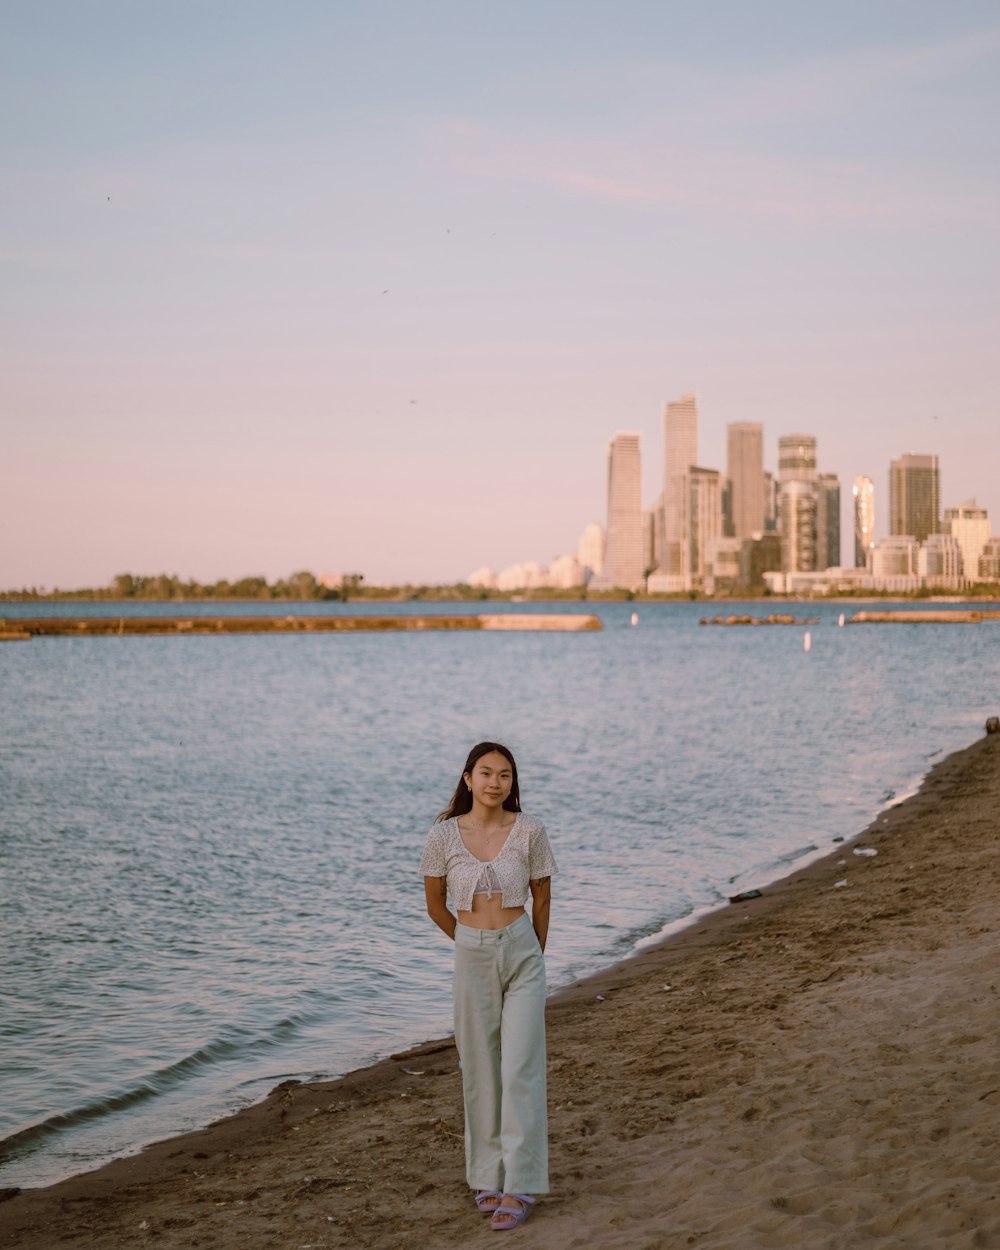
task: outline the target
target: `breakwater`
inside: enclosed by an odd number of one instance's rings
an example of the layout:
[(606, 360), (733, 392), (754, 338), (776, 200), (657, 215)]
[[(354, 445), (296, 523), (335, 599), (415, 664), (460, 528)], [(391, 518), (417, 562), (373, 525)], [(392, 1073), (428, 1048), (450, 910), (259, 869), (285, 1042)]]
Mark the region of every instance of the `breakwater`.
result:
[(699, 625), (723, 625), (728, 626), (751, 625), (755, 626), (766, 625), (814, 625), (820, 623), (820, 617), (800, 618), (787, 614), (772, 614), (766, 617), (755, 617), (748, 615), (736, 615), (708, 617), (699, 619)]
[(849, 618), (847, 624), (896, 623), (915, 624), (926, 623), (943, 624), (966, 623), (979, 623), (985, 621), (1000, 621), (1000, 611), (975, 609), (955, 609), (951, 610), (908, 610), (860, 611)]
[(24, 640), (39, 636), (173, 635), (178, 634), (202, 635), (227, 633), (258, 634), (297, 632), (326, 632), (456, 630), (549, 631), (571, 632), (603, 629), (600, 618), (590, 614), (510, 614), (355, 616), (254, 616), (62, 617), (0, 619), (0, 640)]

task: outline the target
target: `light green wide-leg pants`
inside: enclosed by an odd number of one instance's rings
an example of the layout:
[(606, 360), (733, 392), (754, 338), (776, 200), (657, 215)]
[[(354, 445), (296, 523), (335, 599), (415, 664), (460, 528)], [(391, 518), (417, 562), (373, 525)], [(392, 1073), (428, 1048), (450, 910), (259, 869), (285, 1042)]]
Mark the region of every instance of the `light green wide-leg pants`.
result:
[(548, 1161), (544, 1008), (546, 987), (543, 955), (527, 913), (502, 930), (481, 930), (458, 924), (455, 937), (454, 1017), (456, 1041), (462, 1068), (465, 1115), (466, 1177), (471, 1188), (531, 1194), (548, 1193)]

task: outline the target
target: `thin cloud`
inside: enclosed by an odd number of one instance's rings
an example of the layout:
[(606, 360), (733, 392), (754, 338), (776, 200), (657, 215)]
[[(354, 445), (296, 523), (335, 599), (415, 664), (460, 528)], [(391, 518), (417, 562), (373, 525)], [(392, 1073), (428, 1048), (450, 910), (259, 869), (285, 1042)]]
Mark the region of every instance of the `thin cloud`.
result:
[(716, 101), (724, 112), (738, 115), (742, 121), (764, 121), (786, 116), (809, 117), (855, 109), (873, 95), (883, 97), (961, 74), (980, 61), (996, 57), (1000, 50), (1000, 30), (988, 30), (974, 34), (922, 45), (868, 49), (806, 61), (783, 70), (731, 76), (714, 82)]
[[(998, 212), (998, 186), (990, 165), (965, 170), (950, 163), (946, 177), (937, 175), (935, 158), (897, 155), (897, 137), (882, 126), (883, 107), (912, 104), (915, 127), (930, 85), (967, 77), (972, 69), (1000, 55), (1000, 30), (991, 29), (923, 44), (854, 50), (764, 71), (717, 70), (665, 62), (592, 67), (593, 75), (576, 68), (553, 74), (561, 95), (577, 98), (591, 118), (596, 98), (629, 101), (591, 124), (586, 137), (564, 125), (547, 127), (544, 118), (527, 132), (458, 119), (437, 127), (436, 136), (448, 161), (460, 174), (543, 188), (580, 199), (774, 218), (803, 223), (891, 221), (903, 214), (909, 223), (974, 222), (993, 228)], [(858, 132), (859, 119), (880, 135), (878, 156), (853, 157), (782, 149), (784, 121), (799, 129), (822, 118), (842, 119), (850, 131)]]
[(571, 197), (631, 205), (706, 211), (739, 217), (749, 215), (800, 223), (892, 221), (904, 213), (909, 221), (952, 219), (997, 224), (997, 188), (989, 183), (970, 185), (956, 180), (929, 188), (923, 173), (878, 162), (825, 160), (761, 155), (724, 149), (712, 150), (693, 142), (666, 142), (659, 134), (627, 135), (620, 144), (607, 139), (584, 141), (571, 137), (510, 135), (463, 123), (443, 127), (440, 132), (449, 162), (462, 174), (551, 190)]

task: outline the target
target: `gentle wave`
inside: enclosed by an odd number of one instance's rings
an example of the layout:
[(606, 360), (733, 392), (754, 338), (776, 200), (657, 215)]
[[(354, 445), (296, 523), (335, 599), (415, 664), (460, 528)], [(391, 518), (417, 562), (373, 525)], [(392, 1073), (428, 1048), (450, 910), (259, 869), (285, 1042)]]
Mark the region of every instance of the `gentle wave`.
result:
[(302, 1013), (279, 1020), (265, 1033), (254, 1034), (249, 1030), (231, 1029), (230, 1036), (217, 1038), (177, 1061), (135, 1080), (128, 1088), (98, 1097), (68, 1111), (57, 1113), (0, 1140), (0, 1159), (20, 1153), (27, 1147), (36, 1149), (47, 1140), (65, 1131), (137, 1106), (170, 1092), (195, 1074), (224, 1061), (280, 1047), (303, 1027), (320, 1017)]

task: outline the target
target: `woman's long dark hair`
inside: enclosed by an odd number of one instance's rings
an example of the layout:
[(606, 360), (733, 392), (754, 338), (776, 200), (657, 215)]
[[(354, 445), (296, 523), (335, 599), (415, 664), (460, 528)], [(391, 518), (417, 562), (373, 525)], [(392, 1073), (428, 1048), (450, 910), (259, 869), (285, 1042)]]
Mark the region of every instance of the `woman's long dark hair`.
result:
[(472, 794), (465, 780), (465, 776), (472, 773), (475, 765), (483, 755), (493, 752), (498, 752), (507, 759), (511, 767), (512, 783), (510, 792), (502, 805), (504, 809), (515, 813), (521, 811), (517, 766), (511, 751), (501, 743), (487, 741), (476, 744), (470, 751), (457, 785), (447, 808), (437, 816), (438, 822), (465, 814), (471, 811), (473, 800)]

